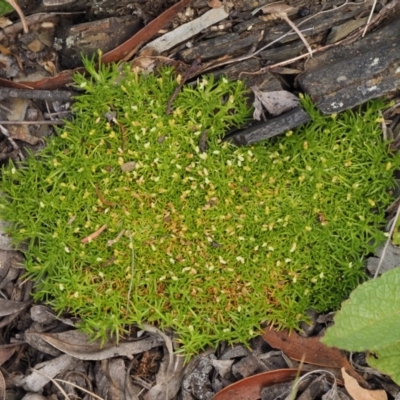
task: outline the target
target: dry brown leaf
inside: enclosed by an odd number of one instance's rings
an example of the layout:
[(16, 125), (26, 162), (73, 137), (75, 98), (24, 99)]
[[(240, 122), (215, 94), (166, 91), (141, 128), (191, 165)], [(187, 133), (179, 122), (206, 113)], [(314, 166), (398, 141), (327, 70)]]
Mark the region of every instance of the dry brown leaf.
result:
[(209, 0), (208, 2), (208, 6), (212, 8), (218, 8), (222, 7), (223, 3), (219, 0)]
[(345, 368), (341, 368), (342, 375), (344, 380), (345, 387), (347, 391), (351, 396), (355, 400), (387, 400), (387, 393), (383, 390), (370, 390), (362, 388), (359, 384), (356, 379), (351, 376), (347, 373), (346, 374)]
[(299, 371), (295, 369), (280, 369), (262, 373), (245, 378), (234, 383), (228, 386), (216, 393), (212, 400), (256, 400), (260, 399), (261, 389), (279, 383), (291, 381), (295, 379)]
[(101, 360), (119, 356), (130, 356), (134, 354), (138, 354), (155, 347), (162, 345), (163, 341), (160, 337), (154, 336), (149, 336), (133, 341), (116, 343), (112, 341), (107, 342), (102, 345), (98, 340), (92, 341), (89, 336), (82, 332), (71, 330), (60, 333), (35, 333), (42, 339), (59, 350), (76, 358), (83, 360)]
[(335, 369), (340, 369), (344, 367), (354, 377), (361, 383), (366, 384), (364, 380), (352, 367), (347, 359), (345, 353), (335, 348), (330, 348), (320, 342), (319, 337), (303, 337), (299, 335), (294, 331), (289, 334), (288, 330), (277, 331), (271, 327), (264, 328), (263, 338), (270, 346), (281, 350), (290, 358), (297, 361), (303, 361), (306, 363), (323, 367)]
[(23, 344), (24, 343), (18, 343), (14, 344), (0, 345), (0, 366), (2, 365), (12, 357), (15, 353)]

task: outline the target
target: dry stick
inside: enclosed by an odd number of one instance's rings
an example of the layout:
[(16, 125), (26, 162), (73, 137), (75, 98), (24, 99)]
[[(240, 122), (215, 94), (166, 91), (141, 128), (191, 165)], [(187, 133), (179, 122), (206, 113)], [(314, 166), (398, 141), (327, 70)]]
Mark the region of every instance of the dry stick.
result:
[(11, 98), (22, 98), (42, 100), (57, 100), (61, 102), (71, 101), (72, 97), (77, 94), (73, 91), (63, 90), (53, 90), (31, 89), (24, 89), (12, 88), (0, 87), (0, 100)]
[(0, 121), (0, 125), (61, 125), (65, 124), (65, 121), (57, 120), (52, 121), (48, 120), (40, 120), (38, 121)]
[(104, 224), (103, 226), (99, 228), (99, 229), (88, 236), (82, 239), (81, 242), (82, 244), (89, 242), (94, 239), (98, 237), (107, 227), (107, 224)]
[(98, 197), (102, 203), (108, 206), (113, 207), (117, 206), (118, 204), (118, 203), (107, 201), (103, 196), (99, 189), (97, 183), (95, 186), (95, 190)]
[(13, 8), (17, 13), (19, 16), (20, 17), (23, 28), (24, 33), (29, 33), (29, 31), (27, 23), (24, 15), (21, 9), (17, 3), (13, 0), (6, 0)]

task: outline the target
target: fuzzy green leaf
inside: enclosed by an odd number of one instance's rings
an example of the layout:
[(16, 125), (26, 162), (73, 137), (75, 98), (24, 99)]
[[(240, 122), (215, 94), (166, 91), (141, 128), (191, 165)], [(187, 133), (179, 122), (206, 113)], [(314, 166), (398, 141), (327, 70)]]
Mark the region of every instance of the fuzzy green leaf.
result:
[(347, 301), (343, 302), (341, 310), (337, 313), (334, 320), (335, 325), (327, 330), (326, 334), (322, 340), (326, 345), (333, 346), (349, 351), (384, 350), (384, 355), (389, 355), (390, 352), (386, 353), (387, 346), (393, 347), (400, 339), (400, 292), (398, 288), (400, 284), (400, 268), (396, 268), (385, 273), (379, 278), (366, 282), (358, 287), (351, 293), (350, 297)]
[(0, 0), (0, 16), (1, 16), (10, 12), (14, 10), (13, 9), (9, 3), (4, 0)]
[(396, 344), (380, 349), (371, 354), (368, 355), (367, 360), (368, 364), (372, 367), (390, 376), (392, 380), (398, 384), (400, 384), (400, 342), (397, 342)]

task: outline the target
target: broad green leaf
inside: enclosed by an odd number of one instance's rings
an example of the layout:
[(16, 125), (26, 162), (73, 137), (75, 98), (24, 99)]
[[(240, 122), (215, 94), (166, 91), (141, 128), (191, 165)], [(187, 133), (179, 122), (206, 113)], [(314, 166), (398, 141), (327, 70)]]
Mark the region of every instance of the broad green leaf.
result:
[(4, 0), (0, 0), (0, 16), (1, 16), (10, 12), (14, 10), (13, 9), (9, 3)]
[(371, 354), (367, 357), (367, 361), (370, 366), (390, 376), (392, 380), (398, 384), (400, 384), (400, 341), (395, 344), (378, 350)]
[(400, 340), (400, 293), (399, 289), (400, 281), (400, 268), (396, 268), (385, 273), (379, 278), (366, 282), (355, 289), (351, 294), (349, 299), (342, 303), (342, 308), (336, 315), (334, 320), (335, 325), (328, 329), (322, 341), (329, 346), (334, 346), (349, 351), (364, 351), (368, 350), (373, 351), (393, 345)]

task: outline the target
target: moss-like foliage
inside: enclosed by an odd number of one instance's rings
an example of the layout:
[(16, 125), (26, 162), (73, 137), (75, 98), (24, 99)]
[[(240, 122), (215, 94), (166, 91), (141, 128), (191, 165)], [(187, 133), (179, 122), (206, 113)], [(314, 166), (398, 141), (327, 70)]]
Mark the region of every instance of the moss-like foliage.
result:
[(383, 237), (379, 229), (384, 221), (384, 210), (391, 200), (388, 189), (394, 185), (393, 170), (400, 165), (400, 159), (389, 156), (380, 136), (378, 106), (372, 103), (362, 114), (349, 112), (335, 117), (323, 117), (305, 100), (304, 105), (313, 117), (310, 124), (271, 143), (239, 148), (220, 140), (228, 128), (242, 124), (248, 116), (242, 83), (202, 78), (196, 87), (185, 87), (175, 100), (172, 115), (166, 115), (166, 104), (178, 83), (171, 69), (166, 69), (157, 77), (104, 66), (97, 73), (87, 61), (92, 78), (76, 77), (77, 84), (86, 91), (74, 104), (75, 116), (36, 158), (32, 157), (24, 164), (3, 169), (1, 211), (2, 217), (13, 223), (10, 232), (16, 242), (28, 242), (26, 267), (30, 277), (36, 281), (35, 299), (47, 301), (58, 312), (69, 311), (82, 317), (81, 329), (103, 339), (110, 332), (120, 336), (127, 324), (146, 322), (156, 323), (162, 328), (174, 328), (189, 355), (221, 340), (244, 342), (256, 334), (262, 322), (267, 320), (283, 327), (296, 327), (309, 308), (321, 311), (337, 308), (342, 300), (364, 279), (363, 258)]

